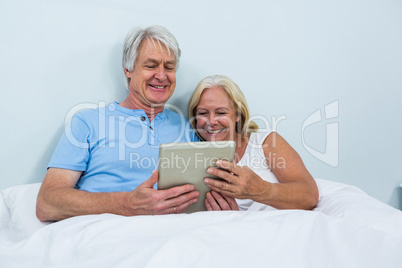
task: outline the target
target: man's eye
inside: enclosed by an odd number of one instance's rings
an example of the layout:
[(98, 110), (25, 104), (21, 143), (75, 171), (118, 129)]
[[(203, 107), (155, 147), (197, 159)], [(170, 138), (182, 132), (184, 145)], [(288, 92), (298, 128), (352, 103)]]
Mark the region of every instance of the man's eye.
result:
[(149, 69), (152, 69), (156, 67), (153, 65), (146, 65), (145, 67)]
[(164, 68), (170, 71), (176, 70), (175, 69), (175, 67), (171, 66), (167, 66)]

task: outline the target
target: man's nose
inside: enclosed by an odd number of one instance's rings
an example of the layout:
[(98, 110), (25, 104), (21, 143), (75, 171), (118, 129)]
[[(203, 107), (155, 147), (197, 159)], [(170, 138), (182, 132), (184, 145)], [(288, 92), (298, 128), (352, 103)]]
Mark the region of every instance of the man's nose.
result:
[(163, 66), (159, 66), (156, 70), (155, 78), (156, 78), (161, 81), (165, 80), (167, 76), (166, 75), (165, 68)]

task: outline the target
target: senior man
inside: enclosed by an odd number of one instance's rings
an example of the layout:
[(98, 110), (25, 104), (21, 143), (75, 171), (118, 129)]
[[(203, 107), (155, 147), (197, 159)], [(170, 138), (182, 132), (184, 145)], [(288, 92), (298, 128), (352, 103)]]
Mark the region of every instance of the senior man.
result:
[(128, 97), (121, 103), (114, 103), (102, 108), (82, 111), (75, 114), (59, 142), (48, 166), (48, 170), (38, 194), (36, 212), (38, 219), (42, 221), (56, 221), (79, 215), (109, 213), (129, 216), (136, 215), (179, 213), (184, 211), (192, 204), (196, 202), (199, 194), (191, 184), (164, 190), (156, 190), (154, 186), (158, 180), (158, 174), (155, 170), (158, 157), (158, 148), (161, 143), (192, 141), (197, 140), (188, 122), (184, 117), (165, 108), (165, 104), (174, 92), (176, 84), (176, 71), (179, 61), (180, 49), (174, 36), (162, 26), (152, 26), (145, 29), (136, 28), (129, 33), (124, 41), (123, 66), (129, 89)]

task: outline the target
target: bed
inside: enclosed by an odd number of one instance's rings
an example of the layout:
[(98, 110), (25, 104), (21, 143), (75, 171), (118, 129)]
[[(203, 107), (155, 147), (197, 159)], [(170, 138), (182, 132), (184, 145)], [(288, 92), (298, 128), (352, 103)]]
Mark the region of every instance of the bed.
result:
[(248, 211), (199, 212), (190, 214), (127, 217), (109, 214), (80, 216), (53, 223), (42, 223), (35, 218), (35, 202), (40, 183), (15, 186), (0, 191), (0, 267), (355, 267), (402, 267), (402, 212), (375, 199), (353, 186), (322, 179), (316, 179), (320, 192), (318, 207), (313, 211), (289, 210), (278, 210), (256, 203), (252, 205)]

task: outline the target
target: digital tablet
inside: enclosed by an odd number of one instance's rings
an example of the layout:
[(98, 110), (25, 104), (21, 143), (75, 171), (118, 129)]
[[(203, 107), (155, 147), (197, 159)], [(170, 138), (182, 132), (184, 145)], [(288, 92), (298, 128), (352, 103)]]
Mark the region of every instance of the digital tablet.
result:
[(216, 167), (216, 161), (221, 159), (233, 162), (236, 142), (232, 141), (215, 141), (213, 142), (172, 143), (161, 144), (159, 150), (159, 162), (158, 166), (159, 176), (158, 189), (168, 189), (172, 187), (188, 184), (192, 184), (200, 194), (197, 202), (189, 206), (185, 213), (189, 213), (193, 212), (206, 210), (205, 201), (206, 193), (211, 190), (204, 182), (204, 178), (208, 177), (217, 179), (221, 179), (206, 172), (210, 166)]

